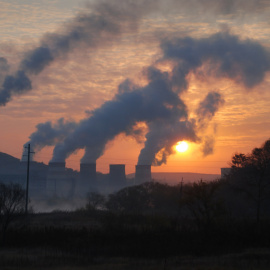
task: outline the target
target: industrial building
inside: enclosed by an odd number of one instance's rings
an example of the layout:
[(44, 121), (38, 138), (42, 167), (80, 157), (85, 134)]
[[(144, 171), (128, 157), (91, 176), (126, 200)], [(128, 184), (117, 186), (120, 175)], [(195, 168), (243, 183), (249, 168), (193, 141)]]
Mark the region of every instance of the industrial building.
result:
[[(135, 170), (135, 180), (126, 179), (125, 164), (109, 164), (109, 174), (103, 174), (96, 171), (96, 163), (80, 163), (80, 172), (67, 168), (65, 162), (51, 162), (47, 165), (32, 161), (30, 164), (30, 170), (29, 193), (30, 198), (39, 198), (39, 199), (51, 197), (64, 198), (83, 198), (90, 192), (111, 193), (128, 186), (136, 184), (140, 184), (144, 182), (151, 181), (151, 165), (136, 165)], [(13, 182), (18, 183), (25, 187), (26, 181), (27, 162), (17, 159), (12, 157), (12, 162), (8, 167), (7, 165), (0, 169), (0, 181), (8, 183), (9, 182)]]

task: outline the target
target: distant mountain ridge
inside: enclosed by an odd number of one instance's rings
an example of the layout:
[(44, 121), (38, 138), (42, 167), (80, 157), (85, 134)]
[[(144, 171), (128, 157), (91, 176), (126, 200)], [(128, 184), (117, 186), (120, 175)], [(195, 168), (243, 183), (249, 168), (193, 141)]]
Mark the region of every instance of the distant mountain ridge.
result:
[[(152, 172), (152, 179), (165, 183), (174, 184), (172, 185), (179, 184), (182, 180), (184, 183), (191, 182), (195, 182), (201, 180), (209, 181), (213, 180), (218, 179), (222, 176), (218, 174), (204, 174), (200, 173), (182, 172)], [(16, 168), (20, 165), (20, 159), (14, 157), (8, 154), (1, 152), (0, 153), (0, 169), (5, 171), (8, 170)], [(41, 169), (47, 169), (48, 165), (42, 163), (36, 162), (34, 162), (36, 167), (37, 167)], [(127, 175), (127, 178), (134, 178), (135, 174), (133, 173)]]
[[(181, 172), (152, 172), (152, 179), (153, 179), (159, 182), (166, 183), (174, 185), (178, 184), (183, 181), (183, 183), (192, 182), (196, 182), (200, 180), (209, 181), (215, 180), (220, 178), (222, 176), (219, 174), (205, 174), (201, 173)], [(131, 174), (127, 175), (128, 178), (133, 178), (135, 174)]]
[(8, 154), (1, 152), (0, 153), (0, 167), (8, 165), (9, 166), (13, 164), (14, 165), (18, 165), (20, 161), (19, 159), (12, 156)]
[[(8, 154), (1, 152), (0, 153), (0, 168), (1, 172), (14, 172), (19, 170), (22, 166), (23, 165), (19, 158), (14, 157)], [(34, 161), (31, 161), (31, 166), (33, 166), (34, 165), (36, 169), (40, 169), (43, 170), (48, 168), (48, 164), (47, 166), (46, 164)], [(25, 167), (25, 164), (24, 165)]]

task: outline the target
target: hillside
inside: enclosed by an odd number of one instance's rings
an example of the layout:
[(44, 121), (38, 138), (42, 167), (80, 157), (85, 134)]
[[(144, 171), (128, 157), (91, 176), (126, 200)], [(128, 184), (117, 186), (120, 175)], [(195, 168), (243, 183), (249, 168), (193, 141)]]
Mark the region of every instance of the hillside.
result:
[[(179, 183), (183, 180), (184, 183), (191, 182), (195, 182), (201, 180), (209, 181), (217, 179), (221, 177), (221, 175), (217, 174), (204, 174), (200, 173), (182, 172), (156, 172), (152, 172), (152, 179), (159, 181), (159, 182), (166, 183), (174, 185)], [(135, 174), (130, 174), (126, 176), (129, 178), (133, 178)]]
[(19, 159), (5, 153), (0, 152), (0, 167), (11, 166), (13, 165), (18, 166), (20, 161)]

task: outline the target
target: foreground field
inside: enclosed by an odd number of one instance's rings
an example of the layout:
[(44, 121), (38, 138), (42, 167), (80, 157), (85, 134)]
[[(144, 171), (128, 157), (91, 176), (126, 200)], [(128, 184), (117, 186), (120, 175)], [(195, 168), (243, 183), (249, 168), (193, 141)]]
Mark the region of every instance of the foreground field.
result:
[(154, 215), (116, 214), (102, 211), (77, 211), (73, 212), (58, 212), (43, 214), (34, 214), (26, 216), (19, 216), (15, 219), (5, 235), (5, 241), (0, 244), (0, 270), (22, 269), (61, 270), (92, 270), (123, 269), (158, 270), (265, 270), (270, 268), (269, 224), (266, 220), (258, 231), (252, 222), (242, 221), (227, 223), (219, 223), (214, 227), (198, 230), (191, 221), (168, 216)]
[(83, 261), (80, 256), (72, 255), (61, 252), (54, 252), (53, 250), (43, 249), (34, 250), (28, 249), (9, 249), (0, 251), (0, 265), (2, 270), (24, 269), (57, 270), (108, 270), (127, 270), (125, 269), (134, 270), (138, 269), (143, 270), (226, 270), (268, 270), (270, 266), (270, 250), (251, 250), (236, 254), (232, 254), (209, 257), (182, 256), (170, 258), (156, 259), (130, 258), (96, 258), (89, 262)]

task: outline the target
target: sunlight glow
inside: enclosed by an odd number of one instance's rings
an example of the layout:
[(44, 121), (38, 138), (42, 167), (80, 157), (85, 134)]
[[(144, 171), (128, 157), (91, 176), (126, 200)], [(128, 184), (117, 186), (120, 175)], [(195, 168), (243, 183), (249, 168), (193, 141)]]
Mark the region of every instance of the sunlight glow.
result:
[(188, 150), (188, 143), (184, 141), (180, 141), (182, 142), (178, 142), (176, 146), (176, 149), (177, 151), (182, 153), (183, 152), (184, 152)]

